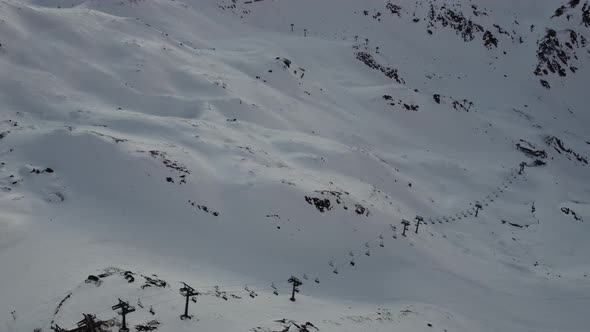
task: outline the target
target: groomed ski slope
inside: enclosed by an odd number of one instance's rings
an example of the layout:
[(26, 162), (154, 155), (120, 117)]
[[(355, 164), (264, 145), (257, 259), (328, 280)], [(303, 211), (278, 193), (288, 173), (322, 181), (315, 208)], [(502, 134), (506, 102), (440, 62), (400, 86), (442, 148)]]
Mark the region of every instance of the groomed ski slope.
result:
[[(306, 331), (316, 331), (514, 331), (588, 332), (587, 316), (590, 305), (590, 183), (589, 178), (590, 137), (587, 93), (590, 27), (584, 24), (586, 2), (514, 1), (267, 0), (249, 3), (229, 0), (1, 0), (0, 15), (0, 331), (15, 332), (75, 327), (84, 312), (108, 323), (104, 331), (117, 331), (120, 318), (111, 308), (120, 297), (137, 309), (126, 318), (133, 331), (155, 319), (157, 331)], [(189, 306), (193, 319), (180, 321), (185, 301), (178, 291), (183, 281), (201, 293)], [(304, 281), (294, 303), (289, 300), (291, 275)], [(565, 76), (547, 69), (547, 63), (564, 67)], [(415, 215), (426, 220), (415, 235)], [(402, 218), (413, 223), (402, 237)], [(84, 281), (90, 275), (102, 275), (100, 283)], [(484, 206), (475, 218), (473, 210), (477, 200)], [(539, 53), (544, 41), (549, 50)]]

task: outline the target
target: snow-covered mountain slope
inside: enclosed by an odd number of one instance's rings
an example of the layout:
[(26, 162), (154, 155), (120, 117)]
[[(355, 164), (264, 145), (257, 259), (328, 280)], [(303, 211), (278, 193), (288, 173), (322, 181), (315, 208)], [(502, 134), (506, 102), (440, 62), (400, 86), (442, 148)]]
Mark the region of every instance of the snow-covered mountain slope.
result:
[[(96, 315), (106, 331), (116, 330), (121, 318), (111, 308), (119, 298), (136, 307), (126, 319), (134, 330), (186, 331), (588, 331), (586, 316), (590, 301), (590, 187), (589, 175), (590, 139), (587, 89), (589, 73), (590, 1), (315, 0), (182, 0), (1, 0), (0, 15), (0, 331), (49, 331), (51, 327), (73, 328), (84, 313)], [(201, 292), (190, 305), (193, 320), (178, 319), (184, 308), (181, 280)], [(403, 237), (401, 219), (413, 221), (416, 214), (425, 217), (417, 235), (414, 222)], [(303, 281), (296, 303), (289, 301), (292, 275)], [(477, 201), (483, 208), (475, 218)], [(90, 274), (100, 280), (85, 282)]]

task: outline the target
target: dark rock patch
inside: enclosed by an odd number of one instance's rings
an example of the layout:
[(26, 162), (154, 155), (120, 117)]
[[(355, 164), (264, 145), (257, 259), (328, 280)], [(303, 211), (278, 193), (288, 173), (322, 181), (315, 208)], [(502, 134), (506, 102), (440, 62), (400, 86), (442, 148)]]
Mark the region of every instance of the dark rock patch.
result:
[(570, 160), (576, 160), (584, 164), (584, 165), (588, 165), (588, 161), (587, 157), (581, 155), (581, 154), (577, 153), (570, 148), (566, 147), (562, 140), (554, 136), (547, 136), (545, 139), (545, 143), (550, 146), (554, 148), (558, 153), (566, 156)]
[(440, 104), (441, 102), (441, 95), (439, 94), (435, 94), (434, 93), (433, 98), (437, 104)]
[(564, 214), (569, 215), (571, 214), (576, 221), (583, 221), (583, 218), (580, 216), (574, 211), (570, 208), (566, 207), (561, 207), (561, 210)]
[(490, 49), (493, 47), (498, 47), (498, 40), (488, 29), (483, 35), (484, 46)]
[(458, 100), (454, 100), (452, 103), (454, 109), (458, 110), (462, 110), (468, 112), (470, 112), (469, 111), (473, 105), (473, 102), (470, 101), (466, 99), (464, 99), (460, 101)]
[[(315, 325), (308, 321), (304, 323), (297, 323), (293, 320), (289, 319), (282, 319), (276, 320), (274, 322), (281, 325), (280, 330), (273, 329), (268, 331), (286, 332), (288, 331), (305, 332), (311, 332), (312, 330), (319, 331), (319, 330)], [(255, 329), (252, 331), (266, 331), (259, 328)]]
[(220, 215), (220, 212), (211, 210), (210, 208), (204, 205), (197, 204), (195, 201), (189, 200), (188, 199), (188, 203), (192, 206), (196, 208), (201, 211), (208, 213), (216, 217)]
[(133, 283), (135, 280), (134, 273), (133, 273), (130, 271), (126, 271), (123, 273), (123, 277), (126, 279), (128, 283)]
[(540, 158), (544, 159), (548, 157), (546, 151), (541, 149), (537, 149), (535, 145), (525, 140), (521, 139), (520, 142), (516, 143), (516, 148), (520, 151), (522, 152), (529, 157), (534, 158)]
[(454, 10), (444, 5), (437, 9), (434, 4), (431, 4), (428, 15), (429, 21), (429, 26), (431, 29), (435, 27), (435, 24), (439, 24), (443, 27), (448, 27), (454, 30), (457, 34), (461, 36), (464, 41), (467, 42), (474, 40), (477, 33), (484, 33), (484, 27), (465, 17), (462, 12)]
[(135, 326), (136, 331), (141, 332), (148, 331), (153, 331), (157, 330), (159, 325), (160, 325), (160, 322), (156, 320), (152, 320), (144, 324), (140, 324), (136, 325)]
[[(344, 210), (348, 211), (349, 207), (345, 201), (344, 196), (349, 196), (349, 192), (342, 191), (344, 192), (327, 190), (323, 190), (321, 191), (314, 191), (321, 196), (317, 197), (305, 196), (305, 199), (307, 203), (314, 206), (322, 213), (333, 210), (337, 206), (341, 206)], [(370, 212), (368, 208), (357, 202), (352, 205), (354, 205), (354, 210), (355, 214), (369, 216)]]
[(383, 95), (382, 98), (387, 101), (389, 105), (395, 107), (395, 106), (399, 106), (402, 110), (409, 111), (417, 111), (419, 110), (419, 106), (415, 104), (409, 103), (407, 103), (401, 100), (395, 101), (392, 96), (388, 95)]
[(380, 64), (374, 59), (372, 55), (366, 52), (356, 52), (356, 58), (364, 63), (369, 67), (373, 69), (378, 70), (384, 74), (387, 78), (393, 79), (400, 84), (405, 84), (405, 81), (400, 77), (397, 69), (389, 67), (384, 66)]
[(157, 276), (153, 274), (152, 275), (152, 276), (141, 275), (145, 280), (144, 284), (140, 286), (141, 289), (150, 288), (148, 287), (166, 288), (167, 286), (167, 282), (161, 279), (157, 278)]
[(398, 5), (393, 4), (391, 1), (388, 1), (386, 5), (386, 9), (390, 11), (391, 14), (396, 15), (399, 17), (401, 17), (401, 13), (402, 7), (401, 7)]
[(435, 94), (434, 93), (433, 98), (436, 104), (449, 104), (454, 110), (469, 112), (475, 104), (473, 102), (467, 99), (459, 100), (449, 96), (444, 96), (439, 94)]
[[(566, 77), (568, 72), (575, 73), (578, 68), (572, 63), (578, 59), (576, 50), (585, 47), (587, 43), (586, 39), (573, 30), (569, 29), (558, 32), (552, 29), (547, 29), (544, 36), (538, 42), (538, 46), (536, 54), (537, 58), (537, 64), (534, 73), (537, 76), (546, 76), (552, 74), (556, 74), (560, 77)], [(549, 84), (545, 79), (540, 82), (544, 87), (549, 88)]]
[(101, 284), (101, 281), (99, 277), (95, 275), (89, 275), (85, 281), (83, 282), (90, 284), (94, 284), (98, 286), (102, 285)]
[[(172, 160), (168, 158), (166, 153), (161, 151), (156, 150), (152, 150), (148, 152), (152, 158), (160, 160), (166, 168), (170, 169), (176, 175), (176, 179), (172, 177), (166, 177), (166, 181), (169, 183), (177, 183), (180, 185), (187, 183), (186, 179), (187, 175), (191, 174), (190, 170), (184, 165), (177, 161)], [(143, 151), (137, 151), (140, 152), (145, 152)]]
[(522, 225), (510, 222), (505, 220), (501, 220), (502, 224), (507, 224), (514, 227), (519, 228), (526, 228), (524, 227), (528, 228), (530, 226), (528, 225)]
[(318, 211), (322, 212), (328, 211), (332, 209), (330, 200), (326, 198), (327, 199), (321, 199), (321, 198), (305, 196), (305, 201), (311, 205), (314, 205)]

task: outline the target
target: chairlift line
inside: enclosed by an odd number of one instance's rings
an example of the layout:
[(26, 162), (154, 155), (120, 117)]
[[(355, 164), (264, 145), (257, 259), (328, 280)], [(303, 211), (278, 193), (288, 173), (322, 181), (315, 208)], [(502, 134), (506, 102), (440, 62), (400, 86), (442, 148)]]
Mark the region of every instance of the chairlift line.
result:
[[(499, 186), (488, 195), (481, 201), (469, 202), (469, 205), (474, 207), (458, 213), (453, 217), (446, 216), (434, 218), (430, 216), (425, 223), (424, 218), (418, 215), (414, 219), (416, 223), (416, 228), (415, 232), (418, 233), (420, 224), (433, 224), (445, 222), (460, 220), (469, 216), (478, 216), (478, 212), (485, 206), (489, 206), (488, 202), (492, 202), (513, 182), (511, 178)], [(121, 331), (128, 331), (126, 324), (126, 315), (135, 311), (135, 308), (127, 302), (118, 299), (119, 303), (97, 313), (101, 313), (110, 309), (117, 311), (122, 317), (122, 324)], [(183, 319), (193, 317), (188, 315), (188, 305), (189, 299), (196, 303), (195, 296), (202, 294), (182, 281), (183, 287), (180, 288), (180, 293), (186, 298), (185, 313), (180, 317)], [(143, 296), (137, 297), (138, 303), (142, 308), (149, 306), (151, 307), (176, 300), (177, 298), (168, 299), (150, 304), (143, 305), (142, 300), (156, 297), (173, 292), (173, 289), (163, 291)], [(249, 288), (248, 284), (243, 284), (243, 290), (252, 298), (259, 296), (256, 292), (268, 290), (270, 289), (275, 296), (279, 295), (278, 289), (283, 289), (276, 286), (282, 282), (272, 281), (269, 288), (255, 289)], [(287, 283), (292, 285), (292, 292), (291, 301), (295, 301), (295, 294), (300, 292), (299, 286), (303, 284), (297, 277), (292, 276)], [(385, 237), (382, 232), (377, 239), (364, 242), (364, 247), (367, 248), (365, 255), (370, 256), (371, 242), (375, 241), (381, 248), (385, 247), (384, 241)], [(220, 288), (236, 287), (241, 285), (217, 285), (198, 287), (201, 289), (207, 289), (214, 288), (218, 293)], [(348, 254), (351, 258), (348, 265), (356, 266), (354, 250), (350, 250)], [(404, 226), (402, 236), (407, 237), (406, 232), (410, 222), (403, 218), (401, 224)], [(332, 274), (339, 274), (338, 269), (333, 260), (330, 260), (328, 265), (332, 268)], [(389, 227), (393, 234), (393, 238), (396, 239), (397, 226), (389, 223)], [(319, 277), (314, 277), (313, 282), (319, 285), (320, 281)], [(309, 280), (307, 273), (303, 273), (302, 279)], [(254, 285), (269, 284), (263, 282), (249, 284)], [(88, 323), (84, 320), (77, 323), (83, 325)], [(510, 176), (516, 180), (516, 174)], [(227, 294), (224, 290), (223, 294)], [(84, 317), (88, 316), (84, 313)]]

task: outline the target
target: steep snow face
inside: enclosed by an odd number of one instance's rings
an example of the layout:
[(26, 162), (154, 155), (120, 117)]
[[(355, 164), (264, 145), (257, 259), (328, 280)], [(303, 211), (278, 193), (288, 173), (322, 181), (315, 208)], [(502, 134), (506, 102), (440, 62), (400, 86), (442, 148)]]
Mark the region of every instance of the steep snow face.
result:
[[(74, 327), (84, 314), (95, 314), (105, 331), (116, 330), (121, 318), (111, 308), (119, 297), (136, 307), (126, 320), (138, 331), (314, 331), (587, 331), (585, 319), (590, 301), (590, 193), (588, 167), (590, 144), (587, 87), (589, 73), (590, 1), (513, 1), (307, 0), (289, 1), (185, 0), (3, 0), (0, 7), (0, 331), (31, 331), (36, 328)], [(193, 320), (178, 320), (184, 309), (180, 280), (200, 292), (189, 304)], [(290, 275), (302, 280), (296, 302), (291, 302)], [(414, 216), (425, 217), (416, 234)], [(402, 219), (413, 221), (404, 237)]]

